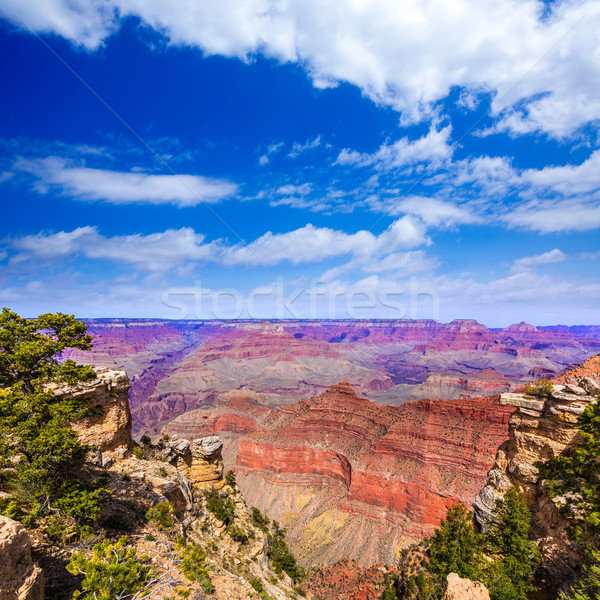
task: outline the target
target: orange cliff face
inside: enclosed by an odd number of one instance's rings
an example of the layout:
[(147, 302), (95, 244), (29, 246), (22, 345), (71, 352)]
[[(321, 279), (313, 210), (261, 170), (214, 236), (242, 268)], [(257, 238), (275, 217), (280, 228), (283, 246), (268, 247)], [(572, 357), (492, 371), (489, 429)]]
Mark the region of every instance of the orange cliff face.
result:
[[(231, 447), (225, 453), (226, 468), (233, 467), (238, 475), (238, 483), (248, 501), (287, 526), (291, 543), (300, 558), (313, 563), (330, 563), (345, 558), (356, 559), (366, 565), (381, 561), (393, 564), (402, 548), (415, 539), (429, 534), (449, 507), (458, 502), (470, 504), (481, 487), (493, 462), (496, 448), (507, 436), (508, 419), (513, 409), (499, 404), (495, 398), (447, 400), (426, 400), (407, 403), (399, 407), (383, 407), (359, 396), (347, 382), (333, 386), (316, 398), (269, 410), (252, 397), (241, 398), (232, 392), (211, 411), (199, 411), (194, 420), (189, 413), (170, 422), (163, 431), (190, 436), (209, 435), (228, 421), (236, 423), (237, 431), (218, 432)], [(240, 433), (238, 419), (242, 414), (251, 415), (254, 432)]]

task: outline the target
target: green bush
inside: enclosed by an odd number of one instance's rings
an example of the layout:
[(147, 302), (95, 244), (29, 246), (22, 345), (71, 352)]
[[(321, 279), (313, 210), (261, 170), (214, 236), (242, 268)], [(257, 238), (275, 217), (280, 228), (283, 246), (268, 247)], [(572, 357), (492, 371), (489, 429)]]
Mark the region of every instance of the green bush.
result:
[(154, 521), (159, 529), (166, 529), (172, 527), (174, 523), (174, 507), (169, 501), (160, 501), (146, 512), (146, 518), (150, 521)]
[(252, 507), (251, 512), (251, 516), (253, 524), (258, 528), (264, 532), (268, 532), (270, 524), (270, 519), (262, 514), (260, 510), (256, 507)]
[(542, 379), (537, 382), (528, 386), (525, 394), (538, 397), (542, 397), (541, 398), (550, 396), (554, 390), (552, 383), (546, 379)]
[(78, 598), (82, 600), (113, 600), (117, 598), (129, 598), (145, 589), (146, 585), (156, 573), (148, 564), (145, 556), (137, 557), (135, 548), (128, 549), (124, 548), (126, 538), (122, 538), (115, 544), (111, 544), (109, 539), (94, 546), (92, 557), (88, 558), (82, 553), (74, 552), (67, 566), (67, 570), (74, 575), (84, 575), (81, 585), (81, 590), (74, 593), (73, 598)]
[(233, 540), (243, 544), (248, 541), (249, 535), (242, 529), (236, 525), (232, 525), (228, 531), (229, 534)]
[(273, 533), (268, 533), (268, 549), (267, 554), (276, 573), (286, 572), (295, 583), (301, 581), (305, 575), (303, 569), (297, 565), (297, 561), (290, 551), (285, 540), (285, 530), (280, 528), (276, 521), (273, 521)]
[[(215, 589), (208, 572), (205, 567), (206, 563), (206, 553), (200, 547), (195, 544), (188, 544), (183, 546), (180, 552), (180, 557), (182, 561), (180, 568), (188, 580), (200, 583), (205, 593), (210, 594), (214, 593)], [(182, 545), (178, 540), (178, 547)]]
[(227, 526), (229, 526), (233, 521), (235, 513), (235, 506), (233, 502), (226, 493), (220, 493), (216, 490), (212, 489), (205, 492), (206, 504), (207, 509), (219, 520)]
[(236, 478), (235, 474), (232, 470), (228, 470), (225, 475), (225, 478), (226, 484), (232, 488), (236, 489)]

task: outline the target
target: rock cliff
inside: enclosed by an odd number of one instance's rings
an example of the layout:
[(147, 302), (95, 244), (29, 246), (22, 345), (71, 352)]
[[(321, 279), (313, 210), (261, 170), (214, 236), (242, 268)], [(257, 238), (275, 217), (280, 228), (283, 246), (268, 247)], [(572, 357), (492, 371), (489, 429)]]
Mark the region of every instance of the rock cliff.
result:
[(218, 433), (227, 440), (229, 448), (225, 454), (226, 466), (232, 466), (237, 472), (239, 485), (249, 502), (283, 523), (288, 529), (293, 549), (306, 563), (329, 563), (349, 557), (368, 565), (378, 562), (394, 563), (402, 547), (432, 531), (449, 506), (459, 501), (470, 504), (483, 483), (498, 444), (506, 438), (509, 415), (514, 408), (500, 405), (495, 399), (426, 400), (407, 403), (399, 407), (383, 407), (359, 396), (349, 383), (335, 384), (320, 396), (271, 410), (259, 403), (259, 396), (230, 393), (225, 401), (218, 399), (214, 414), (208, 409), (187, 413), (170, 422), (164, 431), (188, 437)]
[(125, 372), (112, 370), (105, 368), (96, 368), (97, 379), (93, 381), (56, 389), (57, 394), (73, 397), (84, 397), (89, 400), (90, 405), (97, 414), (74, 423), (73, 427), (84, 444), (95, 445), (104, 456), (112, 455), (120, 447), (130, 448), (132, 444), (131, 433), (131, 417), (128, 398), (129, 380)]
[(539, 573), (540, 583), (553, 592), (573, 574), (575, 568), (580, 561), (580, 549), (568, 540), (565, 531), (565, 522), (551, 498), (545, 493), (543, 481), (538, 483), (535, 462), (559, 455), (568, 450), (576, 440), (578, 429), (577, 417), (584, 411), (587, 404), (595, 400), (600, 391), (600, 356), (596, 356), (553, 380), (553, 392), (546, 398), (530, 396), (524, 393), (501, 394), (500, 399), (501, 404), (517, 408), (510, 419), (508, 440), (499, 447), (494, 464), (488, 475), (487, 482), (474, 501), (475, 517), (481, 528), (486, 528), (496, 501), (513, 485), (521, 489), (532, 512), (532, 534), (542, 553), (542, 566)]
[(0, 515), (0, 600), (43, 600), (45, 579), (42, 570), (32, 562), (31, 551), (31, 543), (28, 533), (20, 523), (4, 516)]

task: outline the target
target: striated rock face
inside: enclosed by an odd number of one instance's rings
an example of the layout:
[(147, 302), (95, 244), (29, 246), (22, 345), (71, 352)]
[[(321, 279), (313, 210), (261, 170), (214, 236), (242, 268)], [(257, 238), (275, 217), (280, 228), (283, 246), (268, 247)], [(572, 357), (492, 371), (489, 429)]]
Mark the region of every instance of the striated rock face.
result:
[(580, 559), (579, 548), (568, 541), (565, 532), (565, 522), (551, 498), (545, 493), (543, 482), (537, 483), (538, 472), (533, 463), (560, 455), (575, 443), (578, 430), (578, 418), (588, 403), (594, 401), (600, 390), (600, 357), (596, 356), (554, 380), (554, 392), (547, 398), (540, 398), (519, 394), (503, 394), (500, 398), (501, 404), (517, 407), (509, 422), (509, 439), (498, 448), (494, 467), (489, 472), (487, 482), (474, 501), (475, 517), (481, 528), (486, 528), (496, 501), (513, 485), (521, 489), (532, 512), (532, 533), (542, 552), (541, 582), (550, 590), (556, 590), (560, 584), (571, 576)]
[(44, 576), (42, 570), (33, 564), (31, 556), (31, 542), (26, 530), (21, 524), (0, 514), (0, 600), (44, 600)]
[(474, 582), (468, 579), (464, 579), (455, 573), (450, 573), (447, 578), (447, 586), (442, 600), (490, 600), (488, 589), (480, 582)]
[(57, 389), (56, 393), (72, 397), (79, 397), (83, 396), (90, 399), (90, 405), (98, 411), (99, 415), (77, 421), (73, 426), (84, 444), (96, 445), (103, 454), (110, 454), (120, 447), (130, 448), (132, 444), (131, 433), (131, 416), (128, 399), (129, 381), (127, 375), (122, 371), (116, 371), (105, 368), (95, 369), (98, 377), (95, 381)]
[[(509, 416), (513, 408), (500, 405), (495, 399), (426, 400), (408, 403), (400, 407), (383, 407), (359, 396), (350, 384), (343, 382), (332, 387), (318, 397), (270, 410), (250, 399), (229, 395), (232, 417), (226, 419), (227, 403), (219, 402), (216, 416), (207, 411), (198, 427), (206, 435), (210, 425), (222, 427), (227, 423), (238, 423), (234, 418), (244, 404), (253, 419), (251, 431), (244, 433), (218, 432), (235, 448), (226, 452), (227, 464), (236, 470), (239, 485), (247, 501), (287, 527), (293, 549), (307, 563), (333, 562), (349, 556), (367, 565), (379, 562), (394, 563), (401, 549), (413, 540), (430, 533), (450, 506), (459, 501), (470, 504), (483, 483), (498, 444), (506, 437)], [(187, 414), (168, 424), (170, 433), (196, 432)]]
[[(446, 324), (428, 320), (264, 321), (168, 321), (124, 319), (95, 319), (86, 322), (95, 339), (92, 352), (70, 351), (66, 356), (77, 360), (126, 369), (131, 378), (130, 398), (134, 433), (157, 432), (166, 422), (183, 413), (211, 405), (219, 394), (229, 391), (250, 391), (262, 394), (273, 407), (322, 393), (328, 386), (346, 379), (362, 394), (383, 405), (398, 405), (407, 400), (426, 397), (448, 397), (488, 395), (514, 389), (512, 380), (529, 381), (541, 375), (552, 376), (574, 362), (579, 362), (600, 351), (599, 335), (593, 327), (542, 329), (521, 323), (496, 332), (472, 320), (458, 320)], [(428, 375), (441, 373), (441, 379), (432, 379), (420, 390)], [(490, 369), (487, 379), (476, 378), (479, 372)]]
[(192, 485), (197, 488), (203, 489), (212, 487), (218, 489), (222, 488), (224, 484), (223, 477), (222, 441), (217, 435), (189, 441), (184, 439), (171, 442), (171, 453), (168, 458)]

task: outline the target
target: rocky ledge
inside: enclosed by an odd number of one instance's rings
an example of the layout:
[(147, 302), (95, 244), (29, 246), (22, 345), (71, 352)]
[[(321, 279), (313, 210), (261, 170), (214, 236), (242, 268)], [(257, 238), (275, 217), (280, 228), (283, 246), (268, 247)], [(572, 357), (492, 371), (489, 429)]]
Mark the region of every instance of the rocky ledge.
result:
[(499, 447), (493, 468), (489, 471), (487, 482), (474, 501), (475, 519), (483, 530), (487, 528), (496, 503), (512, 485), (521, 489), (532, 512), (532, 533), (542, 553), (541, 583), (553, 591), (563, 582), (570, 578), (581, 559), (580, 548), (568, 540), (565, 531), (565, 521), (553, 500), (545, 493), (544, 482), (538, 482), (538, 470), (534, 463), (563, 454), (575, 443), (579, 428), (578, 419), (589, 403), (594, 401), (600, 392), (600, 374), (598, 357), (594, 357), (580, 366), (553, 380), (553, 391), (548, 397), (542, 398), (520, 393), (501, 394), (499, 403), (517, 408), (509, 420), (509, 439)]

